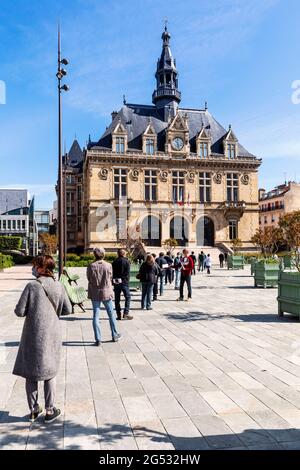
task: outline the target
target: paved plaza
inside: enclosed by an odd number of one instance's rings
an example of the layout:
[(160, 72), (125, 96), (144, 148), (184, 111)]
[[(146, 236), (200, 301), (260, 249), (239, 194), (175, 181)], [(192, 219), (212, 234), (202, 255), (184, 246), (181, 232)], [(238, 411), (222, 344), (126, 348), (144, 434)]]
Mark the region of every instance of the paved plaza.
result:
[[(277, 317), (277, 289), (254, 289), (249, 267), (242, 271), (229, 271), (214, 267), (211, 277), (201, 273), (193, 277), (193, 300), (189, 302), (176, 302), (177, 292), (168, 286), (164, 296), (154, 303), (152, 311), (140, 311), (139, 294), (133, 293), (132, 310), (135, 320), (117, 323), (123, 338), (119, 343), (112, 343), (106, 314), (102, 312), (101, 320), (104, 343), (98, 348), (93, 346), (92, 313), (90, 301), (86, 303), (86, 313), (79, 311), (61, 320), (64, 346), (57, 386), (57, 406), (62, 409), (62, 418), (51, 425), (44, 425), (42, 418), (31, 425), (27, 420), (28, 413), (23, 380), (11, 374), (24, 321), (13, 314), (14, 306), (25, 284), (31, 277), (31, 267), (14, 267), (0, 274), (0, 448), (5, 449), (196, 449), (300, 449), (300, 323), (291, 316)], [(73, 270), (81, 274), (81, 284), (85, 285), (85, 268)]]

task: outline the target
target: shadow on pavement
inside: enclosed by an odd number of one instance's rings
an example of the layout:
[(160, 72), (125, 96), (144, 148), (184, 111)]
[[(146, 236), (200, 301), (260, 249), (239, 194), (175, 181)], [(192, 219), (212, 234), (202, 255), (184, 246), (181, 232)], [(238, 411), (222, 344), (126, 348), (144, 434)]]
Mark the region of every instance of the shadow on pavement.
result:
[[(100, 424), (96, 427), (79, 424), (74, 421), (59, 419), (51, 424), (45, 425), (41, 416), (33, 425), (27, 421), (28, 417), (20, 417), (11, 415), (4, 411), (0, 416), (0, 424), (8, 424), (7, 431), (0, 439), (0, 448), (17, 446), (21, 448), (33, 448), (41, 450), (63, 448), (76, 450), (94, 448), (99, 444), (103, 450), (116, 448), (126, 450), (127, 446), (126, 438), (136, 438), (138, 443), (147, 439), (147, 449), (163, 448), (162, 444), (171, 445), (177, 450), (250, 449), (267, 450), (300, 449), (300, 430), (294, 428), (278, 429), (247, 429), (238, 434), (234, 434), (231, 430), (220, 418), (216, 417), (214, 421), (225, 429), (223, 434), (208, 434), (191, 437), (180, 435), (180, 428), (175, 434), (152, 429), (151, 425), (145, 426), (136, 425), (132, 427), (128, 424), (114, 424), (108, 423)], [(195, 427), (201, 432), (202, 427), (205, 423), (205, 418), (198, 417), (193, 419)], [(28, 423), (27, 430), (24, 424)]]
[(282, 317), (280, 317), (276, 314), (270, 314), (264, 313), (260, 314), (256, 313), (240, 314), (228, 314), (230, 313), (211, 314), (203, 312), (195, 311), (189, 311), (191, 312), (175, 313), (164, 313), (163, 315), (170, 320), (176, 320), (184, 322), (195, 321), (213, 321), (226, 318), (229, 319), (229, 318), (239, 320), (245, 322), (251, 322), (278, 323), (285, 323), (290, 322), (299, 323), (298, 317), (286, 314)]

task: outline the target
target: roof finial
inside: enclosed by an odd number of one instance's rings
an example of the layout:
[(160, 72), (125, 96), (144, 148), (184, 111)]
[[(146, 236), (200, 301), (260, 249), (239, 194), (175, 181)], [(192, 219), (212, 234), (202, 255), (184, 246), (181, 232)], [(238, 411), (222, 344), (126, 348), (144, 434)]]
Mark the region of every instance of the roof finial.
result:
[(88, 142), (91, 143), (91, 135), (89, 133)]
[(229, 125), (229, 130), (231, 130), (231, 126), (232, 127), (230, 123)]
[(165, 31), (167, 31), (168, 19), (167, 17), (164, 17)]
[(205, 110), (209, 109), (208, 108), (208, 104), (206, 100), (205, 102)]
[(77, 135), (75, 130), (74, 140), (77, 140)]
[(126, 98), (124, 93), (123, 95), (123, 103), (125, 106), (126, 102)]

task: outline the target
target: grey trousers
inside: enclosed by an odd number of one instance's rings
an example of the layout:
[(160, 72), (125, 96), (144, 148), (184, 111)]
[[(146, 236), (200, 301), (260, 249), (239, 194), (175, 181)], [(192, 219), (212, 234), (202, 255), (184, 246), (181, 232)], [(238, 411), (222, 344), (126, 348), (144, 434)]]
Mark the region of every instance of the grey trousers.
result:
[[(30, 411), (35, 411), (39, 408), (38, 397), (38, 382), (26, 379), (26, 392), (27, 396), (28, 404)], [(44, 381), (44, 383), (45, 409), (50, 411), (53, 409), (54, 405), (56, 386), (56, 377), (52, 378)]]

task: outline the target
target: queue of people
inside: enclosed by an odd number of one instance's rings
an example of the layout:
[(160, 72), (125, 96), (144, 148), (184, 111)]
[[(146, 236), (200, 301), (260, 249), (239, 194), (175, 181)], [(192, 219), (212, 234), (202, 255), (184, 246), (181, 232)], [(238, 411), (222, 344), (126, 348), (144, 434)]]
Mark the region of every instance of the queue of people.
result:
[[(45, 407), (45, 423), (50, 423), (60, 416), (61, 412), (55, 405), (56, 377), (59, 367), (62, 340), (59, 322), (60, 316), (72, 313), (72, 307), (62, 284), (56, 280), (54, 275), (55, 263), (52, 256), (37, 256), (33, 262), (32, 273), (35, 279), (27, 284), (15, 309), (15, 315), (25, 318), (22, 335), (13, 373), (26, 379), (26, 392), (30, 414), (29, 418), (31, 422), (35, 421), (43, 411), (38, 399), (38, 382), (44, 382)], [(88, 296), (92, 303), (93, 311), (93, 328), (96, 346), (101, 346), (100, 310), (102, 303), (107, 313), (113, 342), (119, 341), (122, 337), (117, 328), (117, 321), (134, 319), (130, 314), (131, 295), (129, 283), (130, 279), (130, 264), (124, 249), (119, 249), (117, 259), (111, 264), (105, 261), (105, 249), (96, 247), (93, 251), (96, 260), (87, 267), (88, 291)], [(163, 296), (165, 284), (171, 284), (175, 281), (175, 290), (179, 290), (178, 301), (184, 301), (185, 283), (187, 287), (187, 301), (192, 300), (192, 277), (196, 272), (197, 256), (186, 248), (174, 256), (170, 252), (155, 254), (147, 253), (145, 260), (141, 260), (140, 267), (137, 277), (140, 281), (142, 286), (141, 299), (141, 310), (152, 310), (152, 301), (158, 301), (158, 295)], [(205, 255), (202, 250), (198, 257), (198, 271), (207, 270), (207, 274), (211, 273), (212, 264), (210, 254)], [(222, 268), (226, 260), (226, 256), (220, 252), (219, 261)], [(122, 312), (121, 301), (122, 293), (124, 297), (124, 307)], [(114, 298), (116, 315), (114, 314), (113, 299)]]

